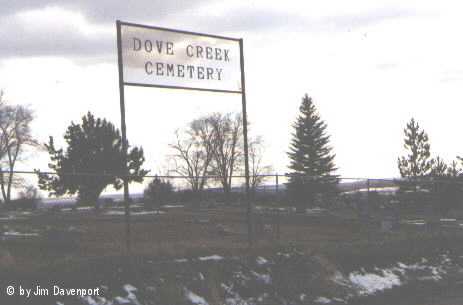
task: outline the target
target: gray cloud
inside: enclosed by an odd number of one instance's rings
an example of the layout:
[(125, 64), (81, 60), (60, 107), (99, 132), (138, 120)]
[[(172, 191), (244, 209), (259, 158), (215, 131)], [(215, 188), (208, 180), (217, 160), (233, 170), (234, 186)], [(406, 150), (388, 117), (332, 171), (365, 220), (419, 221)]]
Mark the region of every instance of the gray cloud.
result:
[(328, 17), (321, 19), (322, 23), (339, 29), (352, 29), (369, 26), (375, 25), (386, 21), (416, 16), (416, 12), (409, 10), (393, 8), (383, 8), (359, 14), (352, 14), (336, 16)]
[[(212, 0), (171, 0), (167, 1), (159, 0), (118, 1), (110, 0), (82, 0), (78, 1), (72, 0), (14, 0), (3, 4), (0, 13), (0, 40), (2, 44), (0, 55), (3, 59), (10, 57), (33, 56), (97, 57), (102, 58), (109, 56), (113, 57), (115, 50), (115, 20), (136, 21), (159, 24), (158, 22), (173, 12), (180, 12)], [(79, 29), (68, 24), (55, 23), (53, 27), (43, 27), (39, 24), (26, 28), (17, 15), (29, 11), (45, 9), (46, 8), (58, 8), (81, 14), (92, 27), (106, 28), (107, 32), (87, 34), (82, 33)]]
[(16, 18), (11, 17), (0, 24), (0, 41), (2, 41), (2, 47), (0, 50), (0, 54), (3, 58), (7, 57), (40, 56), (68, 56), (72, 57), (85, 56), (100, 56), (110, 53), (115, 47), (115, 35), (108, 34), (108, 32), (96, 33), (89, 34), (78, 30), (75, 25), (69, 24), (50, 24), (46, 26), (35, 26), (32, 24), (24, 25), (21, 21)]
[(253, 32), (265, 30), (273, 30), (277, 28), (291, 27), (292, 28), (305, 24), (309, 21), (307, 18), (294, 14), (284, 12), (280, 12), (272, 10), (240, 9), (229, 12), (226, 16), (205, 16), (199, 20), (202, 27), (208, 27), (228, 32), (252, 31)]
[(452, 69), (444, 72), (440, 78), (440, 82), (443, 83), (449, 83), (463, 80), (463, 70), (461, 69)]
[(180, 12), (189, 8), (195, 7), (211, 0), (139, 0), (135, 1), (93, 0), (14, 0), (2, 5), (2, 9), (0, 15), (7, 16), (22, 11), (54, 6), (80, 12), (87, 17), (90, 21), (100, 23), (113, 23), (115, 19), (128, 19), (128, 21), (139, 20), (156, 20), (174, 12)]
[(230, 32), (253, 31), (271, 31), (278, 28), (290, 31), (316, 31), (316, 32), (333, 30), (338, 31), (351, 30), (363, 27), (375, 25), (383, 22), (401, 18), (412, 17), (416, 15), (414, 11), (402, 9), (390, 8), (383, 8), (356, 14), (351, 14), (319, 17), (321, 18), (303, 16), (302, 14), (289, 13), (284, 11), (268, 10), (262, 10), (246, 8), (242, 8), (228, 12), (226, 16), (202, 16), (196, 24), (202, 28), (212, 28)]
[(376, 65), (376, 68), (379, 70), (391, 70), (397, 68), (399, 65), (396, 63), (387, 62), (385, 63), (381, 63)]
[[(66, 0), (62, 1), (38, 0), (18, 0), (10, 2), (0, 14), (7, 12), (0, 23), (0, 40), (2, 44), (0, 51), (1, 58), (28, 56), (62, 56), (74, 58), (114, 58), (115, 52), (115, 29), (114, 20), (119, 19), (144, 23), (161, 24), (170, 17), (170, 13), (176, 12), (172, 19), (182, 17), (184, 25), (190, 25), (193, 30), (204, 30), (208, 33), (212, 28), (216, 34), (229, 33), (239, 33), (266, 32), (282, 29), (288, 31), (319, 31), (346, 30), (375, 24), (393, 19), (412, 16), (413, 12), (395, 9), (380, 9), (356, 15), (344, 15), (313, 18), (281, 11), (253, 8), (242, 8), (229, 11), (223, 16), (199, 15), (197, 10), (194, 18), (188, 18), (189, 10), (211, 0), (175, 1), (145, 0), (134, 3), (121, 3), (121, 1), (104, 0), (96, 1), (90, 0), (76, 1)], [(46, 7), (57, 7), (81, 13), (89, 27), (102, 30), (89, 33), (81, 30), (76, 25), (53, 23), (47, 26), (35, 25), (26, 27), (15, 13), (44, 8)]]

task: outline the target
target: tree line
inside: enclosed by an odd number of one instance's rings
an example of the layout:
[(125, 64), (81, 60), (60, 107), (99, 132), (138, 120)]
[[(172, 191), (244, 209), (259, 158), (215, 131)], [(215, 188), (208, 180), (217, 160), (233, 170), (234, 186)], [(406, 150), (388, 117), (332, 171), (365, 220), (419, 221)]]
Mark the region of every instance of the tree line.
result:
[[(311, 98), (307, 94), (302, 99), (299, 116), (293, 126), (294, 130), (288, 155), (290, 160), (291, 178), (288, 184), (288, 192), (293, 203), (302, 210), (311, 205), (328, 205), (339, 192), (339, 188), (336, 187), (339, 182), (339, 177), (336, 173), (337, 169), (334, 162), (335, 155), (329, 143), (330, 138), (326, 131), (327, 125), (321, 118)], [(403, 146), (406, 154), (398, 157), (397, 164), (401, 179), (394, 179), (394, 183), (398, 186), (397, 197), (402, 204), (426, 206), (432, 204), (441, 212), (445, 214), (460, 204), (460, 198), (463, 193), (463, 158), (458, 156), (448, 164), (439, 156), (432, 156), (430, 143), (428, 135), (412, 117), (403, 130), (404, 135)]]
[[(56, 147), (54, 138), (50, 137), (48, 143), (41, 144), (33, 138), (30, 125), (34, 117), (32, 110), (26, 106), (8, 104), (0, 93), (0, 158), (1, 162), (0, 185), (3, 201), (7, 204), (11, 202), (13, 188), (25, 189), (23, 196), (36, 196), (38, 192), (14, 174), (15, 165), (23, 159), (29, 149), (45, 149), (50, 157), (49, 167), (54, 174), (38, 172), (40, 189), (48, 192), (51, 196), (76, 195), (79, 203), (95, 203), (103, 191), (110, 185), (116, 190), (121, 189), (127, 166), (129, 182), (141, 183), (149, 171), (143, 168), (145, 160), (143, 148), (129, 145), (127, 159), (123, 153), (121, 134), (114, 124), (103, 118), (96, 118), (90, 111), (77, 123), (71, 122), (64, 134), (65, 148)], [(168, 172), (185, 178), (194, 198), (210, 185), (220, 185), (225, 195), (231, 194), (234, 176), (243, 174), (244, 156), (243, 145), (243, 121), (240, 113), (211, 113), (194, 119), (185, 126), (175, 132), (175, 139), (169, 146), (171, 150), (168, 161)], [(289, 167), (287, 188), (288, 199), (302, 211), (309, 205), (321, 205), (331, 202), (338, 192), (339, 177), (335, 163), (335, 153), (331, 145), (326, 123), (321, 117), (311, 97), (304, 94), (299, 109), (299, 114), (292, 126), (291, 142), (288, 149)], [(412, 192), (416, 194), (423, 190), (430, 191), (430, 184), (422, 182), (423, 178), (460, 178), (462, 174), (461, 166), (463, 160), (460, 156), (447, 165), (440, 156), (432, 157), (427, 134), (412, 117), (404, 130), (404, 147), (407, 154), (398, 158), (398, 168), (402, 179), (398, 183), (402, 193)], [(261, 136), (250, 136), (249, 144), (250, 186), (253, 191), (262, 183), (262, 175), (272, 172), (272, 167), (264, 163), (265, 145)], [(174, 189), (169, 182), (156, 178), (148, 186), (144, 194), (153, 198)], [(438, 184), (434, 180), (433, 191), (454, 194), (459, 188), (454, 184)]]

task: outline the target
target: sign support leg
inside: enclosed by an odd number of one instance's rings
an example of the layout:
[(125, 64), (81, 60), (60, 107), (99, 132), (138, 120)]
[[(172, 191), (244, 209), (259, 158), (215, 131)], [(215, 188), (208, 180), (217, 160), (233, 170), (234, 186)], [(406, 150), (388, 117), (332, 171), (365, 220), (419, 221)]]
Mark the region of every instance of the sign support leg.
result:
[(248, 148), (248, 138), (247, 129), (248, 125), (247, 121), (246, 102), (245, 76), (244, 66), (243, 39), (239, 39), (240, 51), (240, 63), (241, 73), (242, 105), (243, 127), (244, 150), (245, 164), (245, 185), (247, 208), (247, 215), (248, 235), (248, 239), (249, 245), (253, 245), (253, 220), (253, 208), (250, 196), (249, 177), (249, 171)]
[(119, 78), (119, 91), (120, 101), (121, 123), (121, 128), (122, 144), (124, 168), (123, 179), (125, 212), (126, 232), (126, 246), (127, 254), (131, 254), (131, 234), (130, 217), (129, 194), (129, 186), (128, 184), (129, 174), (127, 166), (127, 158), (128, 144), (126, 136), (125, 109), (125, 97), (123, 75), (122, 51), (121, 38), (121, 26), (120, 21), (116, 21), (117, 33), (118, 64)]

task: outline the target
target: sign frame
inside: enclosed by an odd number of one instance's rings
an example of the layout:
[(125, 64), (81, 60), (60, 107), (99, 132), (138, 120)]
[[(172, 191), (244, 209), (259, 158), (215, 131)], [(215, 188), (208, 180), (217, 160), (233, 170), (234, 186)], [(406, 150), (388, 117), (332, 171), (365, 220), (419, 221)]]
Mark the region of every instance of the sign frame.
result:
[[(204, 91), (222, 93), (241, 94), (242, 100), (242, 110), (243, 132), (244, 147), (245, 167), (245, 187), (247, 206), (248, 241), (251, 246), (253, 242), (253, 236), (252, 219), (253, 209), (250, 197), (250, 186), (248, 146), (246, 98), (245, 76), (244, 63), (243, 39), (203, 33), (140, 24), (116, 20), (117, 42), (119, 85), (120, 108), (121, 116), (121, 126), (122, 146), (124, 157), (125, 172), (123, 181), (124, 189), (125, 217), (126, 227), (126, 244), (127, 252), (131, 253), (131, 239), (129, 195), (129, 186), (128, 182), (129, 176), (127, 165), (128, 144), (126, 136), (125, 107), (125, 86), (151, 87), (169, 89)], [(123, 66), (122, 39), (121, 26), (130, 26), (182, 34), (193, 36), (199, 36), (239, 42), (240, 58), (241, 90), (229, 90), (200, 88), (184, 86), (177, 86), (124, 82)]]
[[(240, 56), (242, 52), (242, 39), (210, 34), (201, 33), (168, 28), (146, 25), (135, 23), (125, 22), (119, 21), (120, 26), (127, 26), (160, 31), (182, 34), (190, 36), (198, 36), (218, 39), (231, 41), (239, 43), (240, 51)], [(132, 86), (149, 87), (163, 88), (172, 89), (180, 89), (189, 90), (206, 91), (226, 93), (236, 93), (241, 94), (244, 90), (235, 90), (213, 89), (202, 88), (196, 87), (182, 86), (164, 85), (152, 84), (129, 82), (124, 81), (124, 85)], [(244, 72), (240, 64), (241, 74)], [(241, 82), (241, 88), (243, 88), (243, 84)], [(120, 46), (117, 47), (121, 48)]]

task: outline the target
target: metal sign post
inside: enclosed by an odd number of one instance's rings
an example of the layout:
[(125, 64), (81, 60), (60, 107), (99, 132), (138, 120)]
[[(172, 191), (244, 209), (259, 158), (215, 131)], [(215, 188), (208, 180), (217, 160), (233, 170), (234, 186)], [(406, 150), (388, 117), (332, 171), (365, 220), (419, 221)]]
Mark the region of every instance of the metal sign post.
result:
[(127, 164), (127, 158), (128, 144), (126, 134), (125, 109), (124, 77), (123, 76), (123, 62), (121, 40), (121, 25), (120, 21), (116, 21), (117, 33), (118, 64), (119, 80), (119, 92), (120, 102), (121, 122), (121, 126), (122, 146), (124, 157), (123, 156), (124, 166), (123, 181), (124, 187), (125, 220), (126, 224), (126, 248), (129, 255), (131, 251), (131, 241), (130, 234), (131, 236), (130, 217), (129, 194), (129, 187), (128, 183), (129, 175)]
[(245, 186), (247, 206), (248, 237), (248, 241), (251, 246), (253, 242), (253, 228), (252, 223), (253, 209), (249, 194), (249, 169), (248, 148), (247, 125), (246, 95), (245, 81), (244, 60), (243, 43), (243, 39), (239, 39), (240, 49), (240, 58), (241, 80), (241, 86), (242, 106), (243, 128), (244, 151), (245, 163)]
[(247, 213), (248, 236), (249, 244), (253, 242), (252, 216), (253, 210), (249, 194), (249, 170), (247, 124), (246, 101), (243, 44), (243, 39), (164, 28), (124, 22), (116, 21), (118, 58), (120, 104), (121, 116), (121, 129), (123, 145), (123, 151), (125, 158), (124, 191), (127, 249), (130, 254), (130, 218), (127, 158), (128, 145), (126, 136), (124, 86), (136, 86), (191, 90), (241, 94), (242, 100), (243, 139), (244, 143)]

